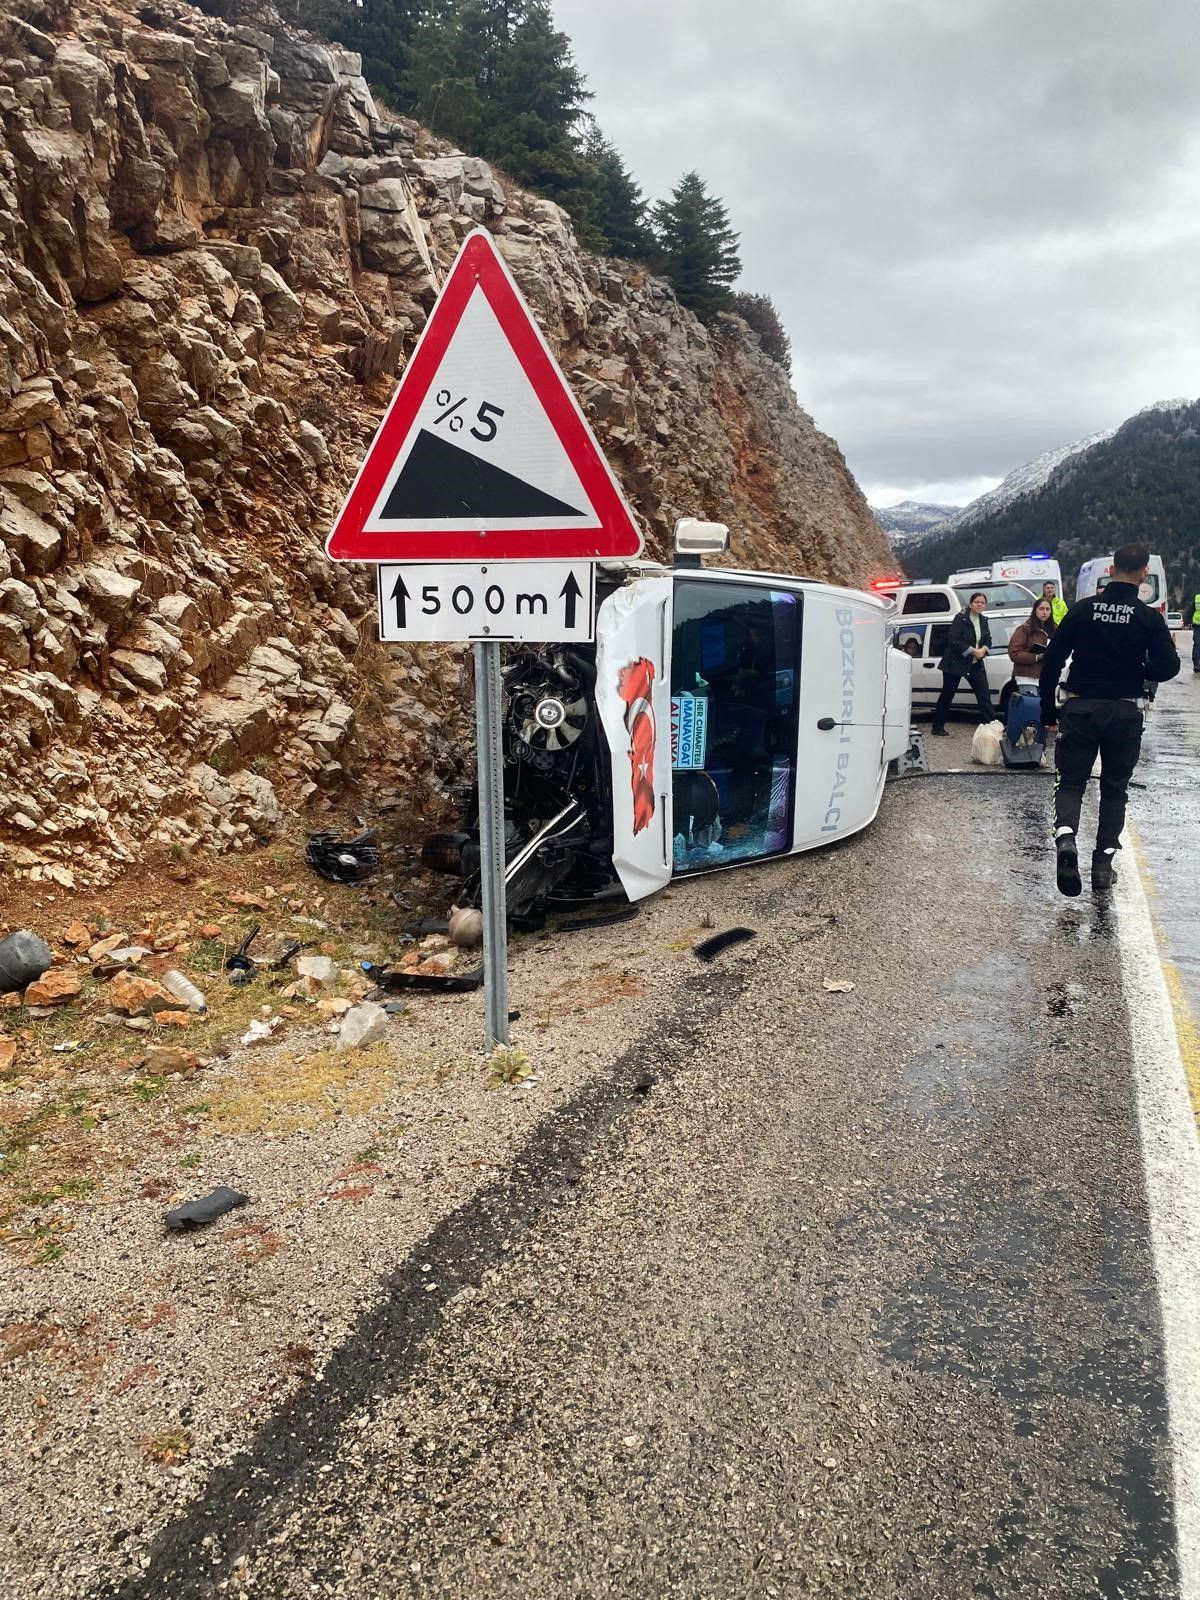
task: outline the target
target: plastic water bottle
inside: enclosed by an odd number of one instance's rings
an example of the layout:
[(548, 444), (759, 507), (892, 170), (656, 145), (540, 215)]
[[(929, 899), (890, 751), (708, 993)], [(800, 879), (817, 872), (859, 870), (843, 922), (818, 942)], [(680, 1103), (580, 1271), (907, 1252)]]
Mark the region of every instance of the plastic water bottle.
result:
[(200, 1014), (207, 1013), (207, 1003), (204, 995), (179, 969), (171, 969), (162, 974), (161, 983), (173, 996), (184, 1004), (190, 1012)]

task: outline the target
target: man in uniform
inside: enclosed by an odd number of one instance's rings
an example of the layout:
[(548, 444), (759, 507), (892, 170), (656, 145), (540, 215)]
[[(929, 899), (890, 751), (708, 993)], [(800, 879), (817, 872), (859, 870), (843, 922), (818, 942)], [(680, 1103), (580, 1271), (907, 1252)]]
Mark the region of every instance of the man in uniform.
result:
[(1191, 603), (1190, 608), (1185, 610), (1185, 625), (1190, 625), (1192, 629), (1192, 651), (1193, 673), (1200, 673), (1200, 593), (1197, 593)]
[[(1146, 685), (1170, 680), (1180, 671), (1180, 661), (1164, 617), (1139, 599), (1138, 590), (1147, 577), (1149, 552), (1144, 544), (1128, 544), (1114, 552), (1111, 580), (1101, 592), (1072, 606), (1047, 648), (1039, 680), (1042, 722), (1046, 728), (1058, 726), (1054, 807), (1058, 886), (1063, 895), (1079, 895), (1081, 886), (1076, 839), (1084, 790), (1098, 753), (1101, 760), (1099, 823), (1091, 870), (1092, 891), (1107, 891), (1114, 878), (1112, 860), (1124, 825), (1127, 789), (1140, 753)], [(1072, 657), (1062, 707), (1056, 705), (1056, 690), (1068, 656)]]
[(1067, 614), (1069, 609), (1065, 601), (1058, 595), (1056, 583), (1052, 580), (1048, 580), (1043, 583), (1043, 591), (1042, 598), (1049, 602), (1051, 609), (1051, 616), (1056, 628), (1060, 625)]

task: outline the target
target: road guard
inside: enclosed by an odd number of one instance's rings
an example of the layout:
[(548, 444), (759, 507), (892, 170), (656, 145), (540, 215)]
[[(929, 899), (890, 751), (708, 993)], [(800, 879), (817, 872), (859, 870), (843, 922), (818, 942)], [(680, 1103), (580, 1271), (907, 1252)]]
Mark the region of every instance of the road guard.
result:
[[(1111, 580), (1101, 592), (1077, 603), (1059, 627), (1044, 657), (1040, 681), (1043, 726), (1060, 728), (1055, 757), (1055, 834), (1058, 888), (1071, 897), (1082, 892), (1076, 838), (1085, 786), (1097, 756), (1101, 759), (1099, 825), (1090, 873), (1093, 892), (1109, 890), (1113, 877), (1112, 861), (1124, 824), (1128, 784), (1139, 758), (1147, 687), (1177, 676), (1181, 663), (1163, 616), (1138, 598), (1138, 588), (1146, 579), (1150, 557), (1146, 545), (1125, 545), (1114, 553)], [(1072, 661), (1059, 706), (1056, 693), (1068, 655)]]

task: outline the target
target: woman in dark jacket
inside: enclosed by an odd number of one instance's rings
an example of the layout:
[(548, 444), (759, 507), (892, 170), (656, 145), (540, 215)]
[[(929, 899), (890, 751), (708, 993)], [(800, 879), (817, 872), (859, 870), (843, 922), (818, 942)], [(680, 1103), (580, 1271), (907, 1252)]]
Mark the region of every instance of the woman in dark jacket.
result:
[(1017, 681), (1035, 682), (1039, 679), (1045, 650), (1057, 630), (1052, 614), (1051, 601), (1042, 598), (1033, 607), (1029, 619), (1015, 630), (1009, 642), (1008, 653), (1013, 662)]
[(974, 692), (983, 721), (991, 721), (994, 716), (984, 661), (992, 642), (989, 626), (984, 613), (988, 599), (981, 591), (971, 595), (969, 605), (951, 622), (946, 649), (939, 664), (943, 677), (943, 687), (934, 708), (931, 733), (940, 736), (946, 735), (945, 718), (964, 676)]

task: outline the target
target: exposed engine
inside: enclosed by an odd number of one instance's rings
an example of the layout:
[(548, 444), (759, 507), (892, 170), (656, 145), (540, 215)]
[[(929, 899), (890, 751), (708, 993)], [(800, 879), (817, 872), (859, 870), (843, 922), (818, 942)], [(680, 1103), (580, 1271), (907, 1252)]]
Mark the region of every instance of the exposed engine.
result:
[[(606, 896), (613, 888), (610, 787), (607, 747), (600, 736), (595, 701), (595, 655), (593, 647), (517, 646), (503, 670), (503, 738), (505, 765), (506, 888), (509, 916), (536, 915), (548, 900), (576, 903)], [(480, 904), (477, 798), (472, 797), (464, 834), (432, 836), (422, 852), (423, 863), (434, 870), (461, 873), (466, 882), (458, 901)]]

